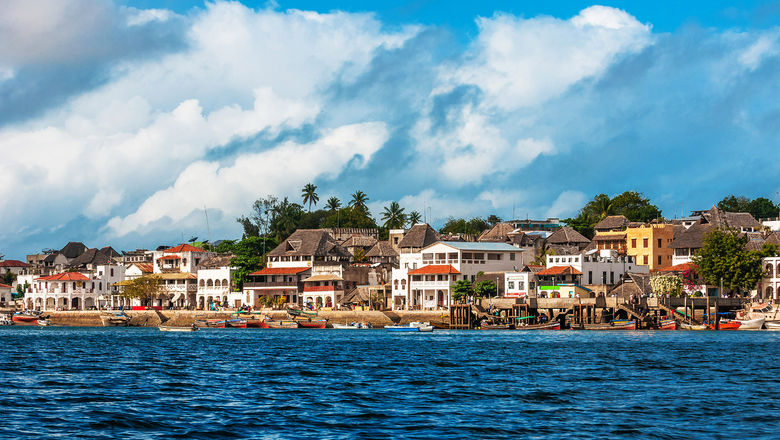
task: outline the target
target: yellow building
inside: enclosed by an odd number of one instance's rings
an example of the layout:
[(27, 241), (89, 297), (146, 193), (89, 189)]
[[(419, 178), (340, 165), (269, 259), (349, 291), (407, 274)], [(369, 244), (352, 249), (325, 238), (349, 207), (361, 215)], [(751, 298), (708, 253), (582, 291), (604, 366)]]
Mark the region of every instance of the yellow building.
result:
[(669, 247), (674, 238), (674, 226), (670, 224), (647, 224), (635, 225), (631, 224), (626, 229), (626, 254), (635, 258), (636, 264), (649, 266), (651, 270), (665, 267), (672, 266), (673, 249)]

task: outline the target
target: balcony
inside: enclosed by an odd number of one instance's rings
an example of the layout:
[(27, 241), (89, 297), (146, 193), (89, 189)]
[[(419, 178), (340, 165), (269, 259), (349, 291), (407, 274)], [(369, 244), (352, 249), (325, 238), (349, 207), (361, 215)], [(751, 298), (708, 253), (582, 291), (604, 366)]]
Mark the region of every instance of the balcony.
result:
[(281, 281), (282, 282), (247, 282), (243, 284), (244, 288), (267, 288), (299, 290), (300, 287), (302, 287), (302, 283), (298, 283)]
[(450, 284), (450, 281), (411, 281), (410, 286), (412, 289), (431, 288), (449, 288)]
[(329, 285), (331, 286), (304, 286), (304, 292), (330, 292), (338, 290), (342, 290), (341, 286), (335, 286)]

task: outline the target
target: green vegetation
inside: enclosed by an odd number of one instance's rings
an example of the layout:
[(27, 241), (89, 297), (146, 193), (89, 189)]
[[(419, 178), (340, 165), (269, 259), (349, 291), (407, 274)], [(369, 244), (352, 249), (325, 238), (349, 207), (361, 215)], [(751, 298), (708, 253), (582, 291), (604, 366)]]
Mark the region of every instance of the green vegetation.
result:
[(452, 294), (453, 298), (456, 302), (461, 303), (469, 296), (473, 295), (473, 287), (470, 281), (466, 280), (457, 280), (452, 286)]
[(718, 203), (716, 207), (728, 212), (747, 212), (757, 219), (775, 217), (780, 216), (780, 205), (774, 203), (770, 200), (764, 197), (759, 197), (752, 200), (742, 196), (729, 195)]
[(441, 233), (450, 234), (461, 234), (480, 235), (486, 230), (490, 228), (490, 224), (484, 219), (475, 217), (469, 220), (461, 218), (449, 218), (445, 224), (440, 230)]
[(747, 236), (736, 231), (714, 230), (705, 236), (703, 246), (693, 258), (701, 277), (710, 285), (720, 285), (722, 279), (724, 288), (738, 292), (748, 291), (754, 288), (763, 276), (763, 270), (762, 259), (777, 254), (777, 246), (766, 243), (760, 251), (746, 251), (746, 246), (749, 240)]
[(167, 292), (162, 279), (159, 275), (152, 274), (154, 275), (146, 275), (128, 281), (121, 293), (123, 297), (140, 299), (143, 304), (153, 299), (159, 298)]
[(303, 204), (309, 204), (308, 211), (311, 212), (312, 203), (315, 207), (319, 200), (319, 196), (316, 192), (317, 188), (313, 183), (307, 183), (302, 190), (302, 194)]
[(480, 298), (487, 298), (493, 296), (497, 296), (497, 288), (496, 283), (491, 280), (484, 280), (476, 283), (474, 287), (474, 293), (475, 297)]
[(422, 218), (421, 214), (417, 211), (412, 211), (409, 215), (407, 221), (408, 219), (408, 227), (410, 227), (414, 225), (422, 222)]
[(389, 206), (384, 208), (384, 212), (382, 214), (382, 219), (384, 222), (383, 226), (387, 229), (398, 229), (403, 227), (407, 221), (407, 216), (404, 212), (404, 208), (401, 208), (397, 202), (393, 201)]
[(642, 194), (635, 191), (627, 191), (612, 198), (605, 194), (598, 194), (580, 210), (577, 217), (564, 219), (564, 222), (588, 238), (592, 238), (594, 234), (593, 228), (598, 222), (611, 215), (623, 215), (631, 222), (648, 222), (652, 220), (661, 218), (662, 211)]

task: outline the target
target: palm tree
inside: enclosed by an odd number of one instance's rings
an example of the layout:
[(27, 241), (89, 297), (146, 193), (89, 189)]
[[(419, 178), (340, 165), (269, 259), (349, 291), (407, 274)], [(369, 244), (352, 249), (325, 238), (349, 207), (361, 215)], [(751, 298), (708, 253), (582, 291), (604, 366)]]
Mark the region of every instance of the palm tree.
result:
[(381, 219), (385, 221), (384, 227), (388, 229), (397, 229), (401, 228), (405, 225), (406, 221), (406, 215), (404, 212), (404, 208), (401, 208), (399, 204), (395, 201), (390, 203), (390, 207), (385, 207)]
[(408, 216), (408, 224), (410, 227), (421, 222), (422, 218), (421, 214), (417, 211), (412, 211)]
[(352, 195), (352, 199), (349, 205), (354, 208), (363, 212), (367, 211), (367, 207), (366, 203), (367, 203), (369, 199), (365, 193), (359, 190)]
[(330, 197), (327, 201), (327, 206), (330, 211), (338, 210), (341, 206), (341, 202), (340, 201), (337, 197), (333, 196), (334, 197)]
[(613, 214), (613, 206), (612, 201), (608, 195), (604, 194), (599, 194), (594, 198), (592, 208), (595, 212), (594, 213), (598, 218), (600, 220), (608, 216)]
[(316, 192), (317, 188), (313, 183), (307, 183), (302, 190), (303, 203), (309, 205), (309, 211), (310, 213), (312, 204), (316, 205), (319, 200), (319, 198)]

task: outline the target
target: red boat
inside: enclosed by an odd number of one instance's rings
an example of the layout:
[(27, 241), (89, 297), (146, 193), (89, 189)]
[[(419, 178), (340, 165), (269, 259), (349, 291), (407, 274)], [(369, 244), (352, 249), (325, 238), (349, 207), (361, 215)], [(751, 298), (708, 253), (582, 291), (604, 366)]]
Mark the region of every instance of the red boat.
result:
[(321, 319), (322, 320), (300, 321), (296, 321), (300, 328), (321, 329), (326, 328), (327, 320)]
[(268, 324), (263, 320), (261, 319), (249, 319), (245, 321), (248, 328), (269, 328)]
[(661, 330), (676, 330), (677, 328), (677, 323), (674, 319), (670, 319), (668, 320), (662, 320), (660, 321), (658, 329)]
[[(741, 322), (737, 321), (733, 321), (721, 320), (718, 324), (718, 329), (721, 330), (738, 330), (741, 325)], [(716, 329), (715, 328), (715, 324), (710, 324), (709, 327), (712, 330)]]
[(17, 323), (28, 324), (37, 324), (37, 320), (41, 317), (37, 315), (23, 314), (19, 313), (13, 315), (12, 320)]
[(242, 319), (232, 319), (226, 321), (226, 326), (232, 328), (247, 328), (248, 324), (246, 320)]

